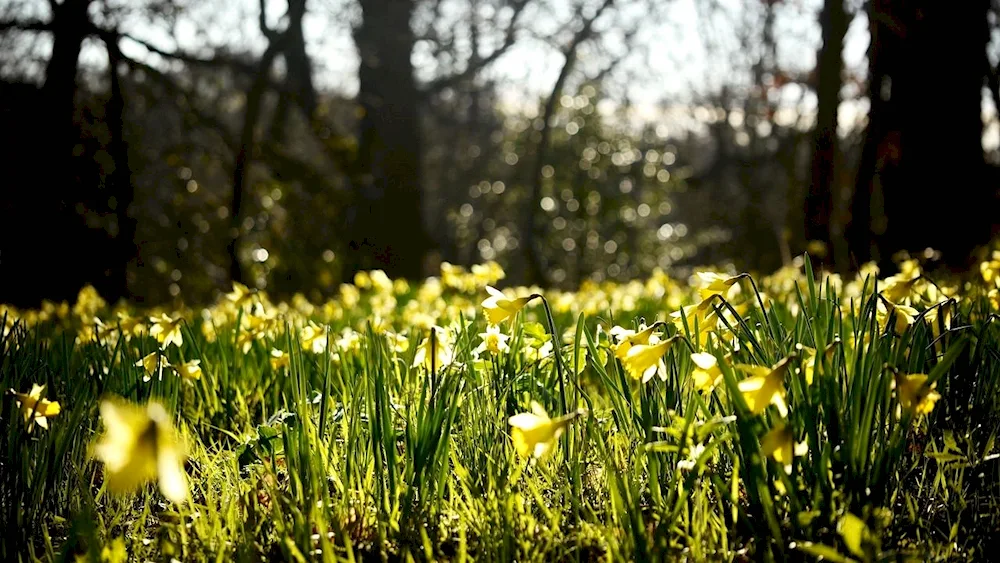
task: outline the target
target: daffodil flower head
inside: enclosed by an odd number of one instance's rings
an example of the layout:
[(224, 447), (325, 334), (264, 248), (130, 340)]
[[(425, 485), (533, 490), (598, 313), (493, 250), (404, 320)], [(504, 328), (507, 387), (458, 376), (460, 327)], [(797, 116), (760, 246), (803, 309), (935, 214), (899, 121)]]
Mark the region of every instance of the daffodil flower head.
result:
[(183, 345), (183, 339), (181, 327), (183, 318), (173, 318), (165, 314), (150, 317), (151, 326), (148, 333), (155, 338), (164, 349), (172, 344), (179, 347)]
[(41, 386), (37, 384), (33, 384), (31, 390), (27, 393), (21, 393), (11, 389), (9, 391), (14, 397), (18, 404), (25, 421), (28, 425), (29, 432), (34, 426), (30, 424), (32, 420), (39, 426), (46, 429), (48, 428), (48, 418), (51, 418), (59, 414), (61, 410), (60, 404), (55, 401), (51, 401), (42, 397), (45, 386)]
[(418, 347), (415, 353), (412, 367), (424, 366), (429, 372), (433, 370), (437, 371), (452, 363), (454, 357), (451, 339), (449, 332), (438, 326), (432, 326), (430, 330), (432, 334), (424, 338)]
[(200, 359), (194, 359), (176, 366), (175, 370), (180, 377), (187, 380), (196, 380), (201, 378), (203, 372), (200, 366)]
[(155, 375), (158, 380), (162, 380), (163, 369), (171, 367), (166, 357), (162, 355), (160, 351), (155, 351), (136, 361), (135, 366), (144, 368), (143, 382), (149, 382)]
[(640, 380), (645, 383), (659, 372), (661, 379), (666, 380), (666, 370), (661, 359), (676, 340), (676, 336), (655, 344), (637, 344), (630, 347), (621, 362), (627, 373), (634, 379)]
[(659, 338), (653, 333), (665, 323), (657, 322), (648, 327), (640, 324), (640, 331), (638, 332), (618, 326), (612, 327), (609, 333), (616, 341), (611, 345), (616, 357), (620, 360), (624, 360), (630, 348), (634, 345), (656, 344), (659, 343)]
[(780, 423), (761, 438), (760, 445), (762, 455), (773, 458), (777, 462), (782, 465), (786, 473), (791, 474), (793, 456), (801, 456), (807, 454), (807, 443), (794, 443), (794, 432), (790, 425), (784, 423)]
[(545, 410), (539, 403), (531, 401), (531, 412), (522, 413), (511, 416), (508, 421), (511, 426), (511, 438), (516, 451), (523, 457), (532, 456), (537, 459), (548, 453), (570, 423), (584, 412), (576, 411), (555, 419), (551, 419)]
[(290, 355), (279, 349), (272, 349), (270, 353), (270, 364), (273, 371), (277, 371), (290, 366)]
[(483, 341), (475, 350), (477, 355), (487, 351), (494, 355), (497, 355), (508, 352), (510, 349), (507, 340), (511, 337), (502, 333), (497, 325), (488, 325), (485, 333), (479, 334)]
[(787, 416), (787, 408), (785, 400), (784, 378), (795, 355), (793, 354), (780, 361), (770, 368), (760, 366), (740, 365), (734, 366), (740, 370), (751, 374), (751, 376), (739, 382), (738, 387), (751, 413), (755, 415), (761, 414), (771, 403), (777, 407), (782, 416)]
[(695, 388), (704, 393), (709, 393), (722, 380), (722, 373), (716, 357), (712, 354), (705, 352), (691, 354), (691, 359), (694, 365), (692, 372), (692, 378)]
[(917, 414), (929, 414), (933, 409), (935, 404), (940, 398), (940, 394), (933, 390), (936, 384), (926, 385), (928, 376), (924, 374), (913, 374), (905, 375), (896, 373), (892, 385), (896, 392), (900, 406), (910, 412)]
[(117, 398), (101, 400), (100, 413), (106, 431), (91, 449), (91, 455), (104, 463), (109, 490), (119, 494), (134, 490), (146, 482), (156, 480), (163, 495), (169, 500), (176, 503), (182, 503), (188, 496), (188, 484), (183, 465), (186, 455), (184, 445), (174, 429), (167, 411), (160, 403), (153, 401), (144, 406), (134, 405)]
[(727, 276), (713, 272), (696, 272), (696, 275), (704, 286), (699, 289), (699, 294), (702, 299), (708, 299), (715, 295), (720, 295), (726, 299), (730, 289), (744, 276)]
[(877, 304), (876, 309), (876, 318), (883, 331), (891, 325), (896, 335), (901, 335), (908, 327), (914, 323), (916, 318), (920, 314), (917, 310), (909, 306), (895, 303), (882, 297)]
[(486, 286), (486, 290), (491, 295), (481, 303), (486, 317), (489, 324), (498, 325), (505, 320), (511, 317), (521, 310), (528, 302), (538, 296), (536, 293), (529, 296), (512, 299), (505, 296), (502, 292), (491, 286)]

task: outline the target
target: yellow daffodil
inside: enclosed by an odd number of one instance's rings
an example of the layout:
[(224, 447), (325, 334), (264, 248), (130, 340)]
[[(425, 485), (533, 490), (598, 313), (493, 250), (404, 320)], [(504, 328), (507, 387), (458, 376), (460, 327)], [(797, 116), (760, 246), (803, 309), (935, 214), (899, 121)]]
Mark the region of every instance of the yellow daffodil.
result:
[(418, 347), (414, 356), (412, 367), (424, 366), (428, 371), (433, 370), (439, 370), (451, 363), (453, 359), (453, 352), (450, 339), (448, 332), (441, 328), (435, 326), (430, 329), (433, 333), (434, 337), (434, 341), (433, 345), (434, 349), (432, 354), (432, 344), (430, 336), (424, 338)]
[(993, 285), (1000, 282), (1000, 251), (995, 250), (991, 252), (991, 259), (980, 263), (980, 271), (984, 281), (988, 284)]
[(621, 362), (626, 371), (632, 378), (647, 382), (659, 371), (662, 380), (666, 380), (666, 371), (661, 360), (677, 337), (673, 337), (657, 344), (637, 344), (630, 347)]
[(940, 394), (933, 390), (936, 384), (926, 385), (928, 376), (924, 374), (915, 374), (903, 375), (898, 373), (894, 375), (893, 387), (896, 391), (897, 397), (902, 408), (917, 414), (929, 414), (933, 409), (936, 401), (940, 399)]
[[(796, 348), (802, 356), (802, 365), (801, 370), (807, 385), (811, 385), (814, 380), (817, 367), (817, 351), (813, 348), (797, 343)], [(823, 351), (823, 356), (819, 360), (819, 364), (818, 368), (822, 371), (823, 361), (828, 361), (832, 359), (837, 348), (841, 343), (840, 338), (835, 338)]]
[(181, 325), (183, 319), (179, 317), (175, 319), (165, 314), (150, 317), (151, 326), (149, 330), (150, 335), (154, 337), (160, 343), (161, 347), (166, 348), (172, 344), (179, 347), (183, 344)]
[(702, 352), (691, 354), (691, 359), (694, 365), (692, 372), (692, 378), (695, 388), (704, 393), (710, 393), (715, 386), (722, 380), (722, 373), (716, 357), (710, 353)]
[(807, 451), (807, 443), (794, 443), (794, 433), (791, 427), (784, 423), (780, 423), (762, 437), (760, 442), (761, 454), (770, 457), (783, 466), (786, 473), (791, 473), (793, 456), (803, 456)]
[(628, 352), (633, 345), (657, 344), (660, 340), (654, 335), (654, 331), (659, 328), (664, 323), (655, 323), (648, 327), (640, 326), (640, 331), (638, 332), (618, 326), (613, 327), (608, 333), (615, 339), (615, 343), (611, 344), (612, 349), (619, 360), (624, 360)]
[(502, 292), (491, 286), (486, 286), (486, 290), (491, 295), (481, 303), (486, 317), (489, 324), (498, 325), (521, 310), (530, 300), (534, 299), (537, 295), (512, 299), (507, 298)]
[(135, 366), (143, 368), (145, 372), (143, 378), (143, 382), (148, 382), (155, 376), (158, 380), (162, 379), (163, 369), (171, 367), (166, 357), (162, 355), (159, 351), (155, 351), (136, 361)]
[(789, 368), (790, 360), (795, 356), (792, 355), (783, 359), (770, 368), (759, 366), (738, 365), (737, 368), (752, 375), (737, 384), (739, 389), (751, 413), (755, 415), (761, 414), (769, 405), (774, 404), (783, 416), (787, 415), (787, 407), (785, 401), (784, 377)]
[(500, 332), (499, 327), (495, 325), (488, 325), (485, 333), (479, 334), (483, 341), (475, 350), (477, 355), (487, 351), (494, 355), (498, 355), (509, 351), (509, 347), (507, 343), (509, 336)]
[(315, 354), (323, 353), (327, 347), (327, 330), (326, 326), (320, 326), (310, 321), (307, 325), (302, 328), (300, 332), (300, 340), (303, 351), (309, 351)]
[(896, 335), (901, 335), (908, 327), (914, 323), (916, 318), (920, 314), (914, 308), (882, 299), (877, 303), (876, 312), (876, 317), (879, 324), (884, 331), (891, 325)]
[(234, 281), (233, 284), (233, 290), (225, 295), (226, 300), (228, 301), (238, 308), (241, 308), (246, 305), (251, 303), (253, 296), (253, 292), (244, 284)]
[(851, 513), (847, 513), (838, 522), (837, 529), (849, 551), (854, 555), (860, 558), (867, 559), (863, 546), (865, 540), (869, 532), (868, 528), (863, 520), (857, 516)]
[(270, 364), (273, 371), (278, 371), (284, 368), (288, 368), (290, 364), (290, 356), (280, 349), (272, 349), (270, 353)]
[(184, 379), (193, 380), (200, 379), (202, 375), (202, 370), (199, 359), (195, 359), (181, 364), (175, 367), (175, 371)]
[(546, 454), (552, 447), (572, 420), (583, 413), (579, 411), (574, 412), (552, 420), (541, 405), (532, 400), (531, 405), (532, 413), (521, 413), (510, 417), (508, 421), (511, 426), (511, 437), (516, 451), (523, 457), (534, 456), (536, 459)]
[(729, 291), (743, 276), (727, 276), (712, 272), (697, 272), (696, 275), (704, 286), (698, 290), (700, 297), (704, 300), (716, 295), (720, 295), (725, 299)]
[(42, 398), (42, 394), (46, 387), (37, 384), (33, 384), (31, 390), (27, 393), (21, 393), (11, 389), (9, 391), (15, 398), (19, 405), (20, 410), (24, 418), (25, 422), (29, 424), (28, 431), (33, 427), (30, 423), (32, 420), (39, 426), (46, 429), (48, 428), (48, 418), (54, 417), (60, 413), (61, 408), (58, 402)]
[(104, 463), (109, 489), (117, 493), (131, 491), (148, 481), (157, 480), (162, 494), (170, 501), (181, 504), (188, 496), (187, 478), (183, 466), (186, 455), (184, 446), (173, 428), (170, 417), (164, 407), (156, 402), (149, 402), (145, 407), (126, 403), (118, 399), (105, 399), (100, 402), (100, 414), (106, 431), (92, 449), (92, 455)]

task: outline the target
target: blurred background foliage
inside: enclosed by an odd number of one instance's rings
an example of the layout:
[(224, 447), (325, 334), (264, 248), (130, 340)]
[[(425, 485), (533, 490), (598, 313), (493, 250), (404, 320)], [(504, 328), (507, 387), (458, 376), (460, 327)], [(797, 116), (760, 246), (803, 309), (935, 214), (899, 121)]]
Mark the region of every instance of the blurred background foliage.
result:
[[(987, 0), (947, 9), (928, 1), (902, 5), (811, 0), (720, 2), (704, 0), (203, 0), (11, 0), (0, 6), (0, 129), (6, 186), (0, 199), (0, 301), (31, 305), (43, 298), (70, 299), (87, 282), (112, 299), (207, 301), (235, 279), (278, 295), (327, 296), (358, 270), (377, 268), (409, 279), (437, 272), (440, 261), (466, 265), (496, 259), (508, 272), (508, 282), (572, 287), (584, 280), (624, 280), (662, 269), (679, 274), (704, 263), (742, 270), (772, 271), (808, 249), (830, 268), (850, 270), (871, 259), (884, 264), (899, 250), (943, 249), (946, 263), (958, 266), (993, 233), (998, 175), (998, 5)], [(931, 57), (950, 66), (933, 69)]]

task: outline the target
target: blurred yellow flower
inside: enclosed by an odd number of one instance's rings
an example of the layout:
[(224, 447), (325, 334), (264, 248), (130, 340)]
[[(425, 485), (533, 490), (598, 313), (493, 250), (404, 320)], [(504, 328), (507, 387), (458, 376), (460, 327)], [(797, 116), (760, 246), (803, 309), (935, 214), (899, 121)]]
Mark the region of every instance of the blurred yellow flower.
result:
[(226, 300), (233, 304), (236, 308), (241, 308), (251, 302), (254, 293), (244, 284), (234, 281), (233, 284), (233, 290), (225, 295)]
[(25, 422), (29, 424), (28, 428), (29, 432), (34, 427), (29, 423), (33, 420), (39, 426), (48, 429), (48, 419), (60, 414), (61, 408), (59, 403), (42, 398), (42, 394), (46, 387), (37, 384), (33, 384), (31, 390), (27, 393), (21, 393), (11, 389), (9, 391), (15, 398), (19, 405), (20, 410), (24, 418)]
[(904, 375), (896, 373), (892, 385), (896, 391), (897, 397), (902, 408), (917, 414), (929, 414), (933, 409), (936, 401), (940, 399), (940, 394), (933, 390), (936, 384), (926, 385), (928, 376), (924, 374), (914, 374)]
[(202, 370), (199, 359), (194, 359), (176, 366), (175, 371), (184, 379), (193, 380), (200, 379), (202, 375)]
[(574, 412), (552, 420), (541, 405), (532, 400), (530, 413), (522, 413), (511, 416), (508, 421), (511, 426), (511, 437), (516, 451), (523, 457), (534, 456), (536, 459), (546, 454), (552, 447), (572, 420), (581, 415), (581, 411)]
[(702, 352), (691, 354), (691, 359), (694, 365), (692, 372), (692, 378), (695, 388), (704, 393), (709, 393), (722, 380), (722, 373), (716, 357), (709, 353)]
[(783, 466), (786, 473), (791, 473), (793, 456), (803, 456), (807, 451), (807, 444), (803, 442), (796, 444), (794, 440), (794, 432), (788, 424), (780, 423), (771, 430), (760, 439), (761, 454), (772, 458)]
[(118, 398), (101, 400), (100, 413), (106, 431), (92, 449), (92, 455), (104, 463), (109, 489), (117, 493), (131, 491), (148, 481), (157, 480), (162, 494), (169, 500), (176, 503), (182, 503), (188, 496), (188, 482), (183, 466), (186, 455), (184, 446), (174, 430), (169, 415), (162, 405), (152, 400), (144, 407), (126, 403)]
[(481, 303), (486, 317), (489, 324), (498, 325), (521, 310), (529, 301), (537, 297), (537, 293), (527, 297), (512, 299), (507, 298), (502, 292), (491, 286), (486, 286), (486, 290), (491, 295)]
[(289, 367), (290, 363), (290, 356), (280, 349), (272, 349), (270, 353), (270, 364), (273, 371), (279, 371), (280, 369)]

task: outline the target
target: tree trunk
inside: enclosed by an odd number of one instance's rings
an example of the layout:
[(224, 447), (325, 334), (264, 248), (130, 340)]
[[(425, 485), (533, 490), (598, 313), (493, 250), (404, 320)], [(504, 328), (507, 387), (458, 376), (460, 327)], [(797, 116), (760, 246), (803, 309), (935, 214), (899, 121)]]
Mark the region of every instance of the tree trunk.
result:
[[(970, 251), (990, 238), (996, 186), (991, 184), (992, 172), (983, 160), (981, 102), (986, 57), (988, 0), (975, 0), (946, 4), (928, 1), (901, 4), (884, 0), (874, 0), (870, 5), (872, 44), (869, 54), (871, 108), (848, 233), (851, 250), (857, 263), (876, 259), (882, 267), (891, 267), (892, 256), (900, 251), (919, 252), (930, 246), (942, 252), (943, 263), (957, 269), (967, 267)], [(937, 68), (932, 74), (927, 65), (930, 60), (963, 61), (953, 69)]]
[(418, 104), (419, 98), (410, 57), (416, 42), (410, 24), (414, 6), (412, 0), (362, 0), (362, 22), (354, 34), (360, 55), (358, 99), (364, 112), (361, 122), (358, 164), (363, 173), (356, 188), (355, 200), (348, 218), (351, 239), (345, 272), (349, 275), (358, 270), (376, 268), (383, 269), (391, 277), (418, 279), (424, 275), (423, 262), (432, 245), (423, 223), (422, 152)]
[[(104, 258), (90, 246), (92, 234), (76, 209), (82, 187), (77, 176), (77, 159), (72, 155), (78, 137), (74, 119), (77, 68), (82, 43), (90, 28), (88, 16), (89, 0), (67, 0), (55, 7), (50, 27), (53, 40), (51, 56), (46, 66), (44, 84), (37, 99), (24, 98), (20, 111), (40, 116), (40, 120), (32, 123), (27, 118), (11, 113), (13, 123), (27, 123), (27, 127), (10, 131), (25, 136), (11, 139), (5, 151), (9, 185), (0, 228), (0, 301), (22, 306), (38, 306), (42, 299), (72, 300), (83, 284), (94, 280), (97, 269), (94, 260)], [(30, 162), (46, 162), (43, 166), (31, 166)]]
[(136, 221), (127, 213), (134, 198), (134, 190), (124, 129), (125, 111), (125, 102), (119, 72), (122, 57), (116, 37), (106, 39), (106, 45), (109, 58), (109, 73), (111, 88), (111, 96), (106, 106), (107, 124), (110, 134), (109, 152), (114, 160), (114, 170), (109, 180), (115, 202), (114, 209), (117, 221), (117, 232), (112, 233), (108, 244), (116, 250), (109, 255), (108, 275), (103, 288), (98, 288), (109, 301), (129, 296), (127, 267), (136, 256), (135, 236), (136, 232)]
[(834, 247), (839, 245), (835, 233), (838, 228), (834, 223), (833, 213), (834, 205), (835, 166), (838, 156), (838, 140), (837, 135), (838, 113), (842, 80), (844, 38), (849, 24), (843, 0), (826, 0), (821, 16), (822, 37), (823, 43), (818, 54), (817, 63), (818, 84), (817, 89), (818, 106), (817, 121), (813, 135), (814, 140), (811, 183), (806, 199), (805, 223), (805, 236), (807, 240), (823, 242), (827, 250), (826, 256), (812, 258), (830, 266), (836, 253)]

